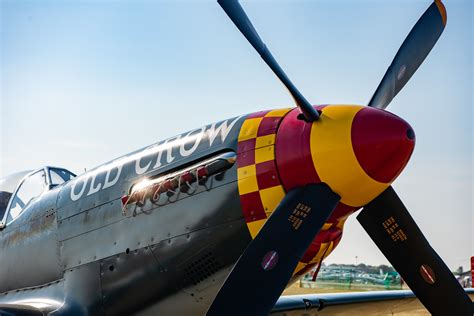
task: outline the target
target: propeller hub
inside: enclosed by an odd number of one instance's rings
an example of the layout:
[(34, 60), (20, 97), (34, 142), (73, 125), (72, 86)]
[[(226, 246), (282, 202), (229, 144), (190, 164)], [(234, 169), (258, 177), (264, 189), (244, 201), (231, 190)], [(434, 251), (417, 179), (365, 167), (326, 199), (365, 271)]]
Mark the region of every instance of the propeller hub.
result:
[(295, 109), (285, 117), (278, 130), (276, 145), (276, 159), (281, 180), (286, 191), (305, 184), (323, 182), (329, 185), (333, 191), (341, 196), (341, 203), (353, 207), (360, 207), (370, 202), (390, 185), (400, 173), (408, 162), (414, 147), (415, 139), (413, 130), (407, 122), (388, 112), (374, 108), (349, 105), (330, 105), (326, 106), (317, 106), (316, 109), (322, 111), (319, 121), (308, 123), (297, 118), (299, 111)]

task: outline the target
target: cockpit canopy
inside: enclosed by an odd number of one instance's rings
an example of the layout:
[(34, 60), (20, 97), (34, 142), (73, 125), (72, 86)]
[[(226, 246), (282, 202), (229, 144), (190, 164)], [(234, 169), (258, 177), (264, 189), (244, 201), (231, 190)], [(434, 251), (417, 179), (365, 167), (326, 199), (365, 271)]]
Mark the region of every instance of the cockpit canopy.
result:
[(25, 207), (44, 192), (64, 183), (75, 177), (75, 174), (63, 168), (49, 167), (45, 167), (40, 169), (32, 171), (31, 170), (15, 173), (0, 179), (0, 229), (17, 218), (22, 212)]

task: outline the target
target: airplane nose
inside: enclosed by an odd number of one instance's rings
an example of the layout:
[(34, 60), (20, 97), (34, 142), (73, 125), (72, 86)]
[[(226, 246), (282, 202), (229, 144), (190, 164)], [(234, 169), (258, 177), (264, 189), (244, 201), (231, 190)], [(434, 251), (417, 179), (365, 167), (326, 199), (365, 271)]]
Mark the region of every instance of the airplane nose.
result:
[(401, 172), (407, 163), (413, 151), (415, 143), (415, 133), (408, 123), (394, 114), (381, 110), (369, 107), (366, 107), (357, 112), (353, 120), (351, 133), (353, 149), (356, 157), (359, 163), (366, 173), (373, 179), (379, 182), (386, 183), (391, 183)]
[(323, 182), (329, 185), (333, 191), (341, 196), (341, 203), (354, 208), (364, 206), (385, 190), (401, 172), (407, 163), (413, 151), (415, 143), (415, 135), (413, 130), (407, 122), (395, 115), (380, 109), (353, 105), (329, 105), (316, 107), (322, 112), (319, 120), (310, 124), (298, 118), (298, 111), (292, 111), (283, 120), (278, 129), (275, 151), (279, 175), (286, 192), (296, 187), (311, 183)]

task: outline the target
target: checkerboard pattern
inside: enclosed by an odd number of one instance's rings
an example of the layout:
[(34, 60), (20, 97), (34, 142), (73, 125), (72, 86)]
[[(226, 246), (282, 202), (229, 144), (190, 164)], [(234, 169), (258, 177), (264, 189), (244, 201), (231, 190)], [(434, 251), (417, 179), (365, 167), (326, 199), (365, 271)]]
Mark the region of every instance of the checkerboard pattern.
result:
[[(237, 159), (238, 187), (242, 209), (252, 240), (256, 236), (268, 218), (286, 194), (280, 181), (275, 160), (275, 142), (277, 129), (282, 119), (292, 109), (280, 109), (282, 110), (265, 111), (249, 114), (243, 124), (238, 139), (238, 154)], [(294, 271), (294, 276), (299, 277), (314, 268), (320, 261), (328, 256), (336, 246), (340, 239), (334, 240), (323, 233), (311, 245)], [(343, 221), (327, 222), (322, 228), (322, 232), (328, 231), (332, 226), (342, 229), (345, 217)]]
[(237, 159), (238, 171), (238, 186), (243, 214), (246, 220), (252, 238), (256, 238), (255, 237), (267, 219), (286, 194), (285, 193), (279, 178), (275, 161), (275, 144), (276, 132), (279, 124), (282, 119), (291, 109), (279, 109), (281, 110), (264, 111), (251, 114), (245, 120), (240, 131), (238, 141), (238, 154)]

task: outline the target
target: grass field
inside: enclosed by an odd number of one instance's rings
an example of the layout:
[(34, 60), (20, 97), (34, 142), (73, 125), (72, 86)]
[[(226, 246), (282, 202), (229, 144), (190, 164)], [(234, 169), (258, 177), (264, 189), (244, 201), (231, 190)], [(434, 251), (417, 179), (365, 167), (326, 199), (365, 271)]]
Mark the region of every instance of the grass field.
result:
[[(312, 294), (317, 293), (330, 293), (349, 292), (372, 291), (376, 291), (385, 290), (384, 286), (371, 285), (355, 284), (350, 285), (341, 283), (321, 282), (322, 281), (314, 282), (302, 282), (302, 284), (298, 281), (286, 289), (282, 295)], [(407, 286), (402, 289), (409, 289)]]

